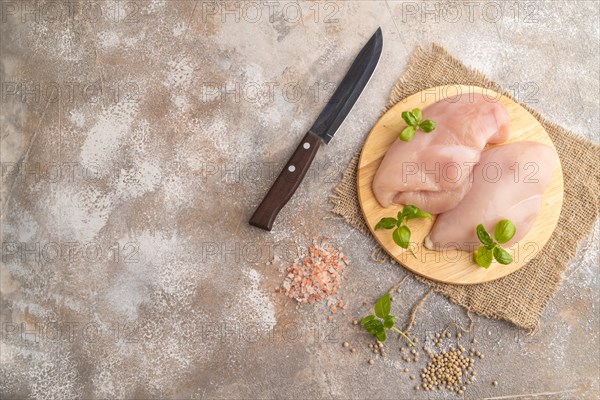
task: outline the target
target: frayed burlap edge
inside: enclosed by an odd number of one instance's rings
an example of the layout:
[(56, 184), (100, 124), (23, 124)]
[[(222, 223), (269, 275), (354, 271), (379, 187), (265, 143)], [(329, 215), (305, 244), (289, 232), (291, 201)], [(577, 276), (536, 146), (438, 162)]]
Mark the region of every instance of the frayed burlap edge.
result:
[[(468, 286), (444, 284), (414, 275), (420, 281), (428, 285), (435, 291), (444, 295), (452, 302), (485, 317), (505, 320), (526, 329), (531, 333), (537, 330), (542, 313), (558, 289), (563, 279), (563, 274), (569, 263), (575, 256), (579, 242), (590, 234), (598, 216), (600, 185), (600, 147), (543, 118), (538, 112), (525, 104), (519, 103), (540, 121), (552, 139), (559, 155), (563, 171), (565, 187), (563, 207), (556, 230), (540, 254), (524, 267), (508, 276), (493, 282)], [(474, 85), (489, 88), (516, 101), (511, 95), (479, 71), (467, 67), (441, 46), (434, 44), (429, 49), (418, 46), (410, 59), (406, 70), (391, 92), (387, 108), (391, 107), (408, 96), (431, 87), (446, 85)], [(357, 154), (351, 160), (332, 196), (333, 212), (341, 216), (351, 225), (367, 236), (371, 236), (358, 202), (356, 183)]]

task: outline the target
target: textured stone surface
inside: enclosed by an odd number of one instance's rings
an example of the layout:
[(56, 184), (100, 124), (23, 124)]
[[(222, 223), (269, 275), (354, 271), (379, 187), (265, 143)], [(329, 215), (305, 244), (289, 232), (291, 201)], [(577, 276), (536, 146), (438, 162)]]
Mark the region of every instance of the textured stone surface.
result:
[[(428, 2), (366, 1), (280, 2), (124, 1), (97, 2), (1, 1), (2, 140), (2, 326), (0, 392), (3, 398), (350, 398), (447, 398), (450, 394), (415, 392), (397, 352), (369, 367), (368, 338), (350, 323), (366, 313), (366, 306), (406, 274), (398, 265), (379, 265), (369, 259), (373, 244), (330, 214), (327, 199), (342, 170), (382, 111), (388, 94), (415, 45), (439, 42), (469, 65), (477, 67), (553, 120), (598, 143), (599, 120), (599, 5), (596, 1), (496, 2)], [(479, 380), (465, 393), (467, 398), (498, 397), (595, 398), (599, 395), (598, 230), (569, 267), (564, 284), (546, 311), (538, 332), (529, 338), (506, 323), (474, 317), (475, 336), (487, 358), (478, 363)], [(384, 31), (384, 53), (372, 81), (331, 144), (320, 151), (310, 173), (269, 234), (249, 227), (246, 222), (290, 153), (318, 113), (360, 47), (379, 25)], [(350, 307), (329, 323), (325, 304), (299, 308), (274, 290), (282, 281), (281, 270), (291, 262), (294, 246), (307, 244), (311, 236), (329, 236), (351, 259), (341, 294)], [(469, 322), (463, 310), (434, 294), (417, 317), (415, 332), (423, 340), (452, 321)], [(401, 320), (427, 289), (409, 278), (393, 305)], [(345, 339), (359, 350), (352, 355), (340, 347)]]

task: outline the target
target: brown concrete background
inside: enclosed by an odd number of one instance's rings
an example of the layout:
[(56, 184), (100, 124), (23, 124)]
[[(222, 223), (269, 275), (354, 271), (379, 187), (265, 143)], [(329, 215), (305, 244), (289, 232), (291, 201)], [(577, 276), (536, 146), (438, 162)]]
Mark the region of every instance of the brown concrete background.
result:
[[(340, 220), (331, 220), (327, 199), (342, 170), (382, 111), (388, 94), (415, 45), (438, 42), (553, 120), (597, 142), (599, 129), (599, 5), (596, 1), (486, 2), (337, 1), (293, 2), (115, 1), (96, 2), (1, 1), (2, 230), (0, 395), (4, 398), (452, 398), (453, 394), (415, 392), (396, 351), (369, 368), (368, 337), (349, 322), (366, 314), (369, 304), (406, 274), (398, 265), (378, 265), (369, 259), (373, 244)], [(530, 338), (506, 323), (474, 317), (475, 336), (487, 358), (478, 363), (479, 380), (465, 393), (465, 398), (599, 398), (598, 231), (569, 267), (564, 284), (546, 311), (538, 332)], [(246, 222), (301, 136), (311, 124), (360, 47), (379, 25), (384, 31), (384, 52), (374, 78), (330, 145), (320, 150), (310, 173), (269, 234), (249, 227)], [(297, 244), (306, 244), (312, 235), (328, 235), (351, 259), (341, 295), (350, 305), (330, 323), (325, 304), (299, 308), (274, 292)], [(423, 341), (450, 321), (468, 322), (463, 310), (434, 294), (418, 317), (415, 332)], [(426, 288), (409, 278), (394, 303), (394, 311), (402, 320)], [(344, 340), (359, 348), (354, 356), (341, 349)]]

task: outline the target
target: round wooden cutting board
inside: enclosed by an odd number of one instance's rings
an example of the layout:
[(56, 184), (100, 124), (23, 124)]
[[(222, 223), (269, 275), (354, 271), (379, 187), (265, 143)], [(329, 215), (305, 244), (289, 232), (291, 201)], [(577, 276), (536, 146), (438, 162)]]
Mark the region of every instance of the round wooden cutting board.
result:
[[(454, 85), (431, 88), (413, 95), (401, 101), (383, 115), (371, 131), (365, 142), (358, 165), (357, 181), (359, 201), (367, 223), (372, 233), (388, 254), (405, 267), (418, 274), (436, 281), (455, 284), (474, 284), (492, 281), (505, 276), (519, 269), (536, 256), (542, 249), (552, 234), (558, 222), (563, 200), (563, 177), (560, 162), (556, 167), (552, 180), (543, 196), (542, 206), (533, 227), (524, 238), (510, 248), (514, 261), (511, 265), (502, 265), (495, 262), (487, 269), (479, 267), (473, 260), (473, 253), (452, 249), (440, 252), (427, 249), (423, 246), (423, 240), (429, 232), (435, 220), (422, 219), (412, 220), (407, 223), (412, 232), (410, 249), (404, 250), (393, 242), (391, 230), (374, 230), (375, 225), (383, 217), (395, 217), (402, 206), (396, 204), (386, 208), (382, 208), (372, 193), (372, 180), (387, 150), (397, 138), (406, 125), (401, 116), (401, 112), (418, 108), (424, 109), (428, 106), (445, 98), (456, 99), (456, 96), (467, 96), (471, 93), (481, 93), (493, 101), (500, 101), (509, 112), (511, 133), (507, 143), (527, 140), (541, 142), (554, 148), (552, 141), (542, 126), (529, 112), (512, 100), (493, 91), (479, 87)], [(418, 131), (416, 135), (424, 134)]]

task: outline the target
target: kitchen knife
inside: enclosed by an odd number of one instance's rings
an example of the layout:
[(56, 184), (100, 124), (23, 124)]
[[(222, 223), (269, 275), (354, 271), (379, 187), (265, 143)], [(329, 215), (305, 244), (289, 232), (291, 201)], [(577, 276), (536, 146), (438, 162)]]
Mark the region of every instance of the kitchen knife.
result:
[(265, 197), (254, 213), (249, 222), (253, 226), (270, 231), (277, 215), (292, 196), (300, 184), (311, 164), (321, 143), (328, 144), (352, 108), (367, 84), (376, 67), (382, 51), (383, 39), (380, 27), (362, 49), (356, 58), (340, 84), (323, 110), (302, 140)]

